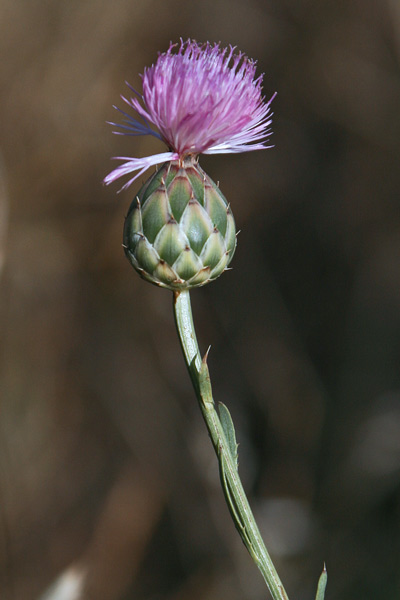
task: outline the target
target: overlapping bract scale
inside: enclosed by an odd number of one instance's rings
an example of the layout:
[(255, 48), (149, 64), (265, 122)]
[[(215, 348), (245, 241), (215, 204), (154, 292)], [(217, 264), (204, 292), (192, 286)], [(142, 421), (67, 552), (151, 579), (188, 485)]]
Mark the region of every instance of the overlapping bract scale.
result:
[(157, 285), (174, 290), (184, 290), (203, 285), (217, 278), (227, 267), (232, 258), (236, 245), (236, 234), (234, 218), (225, 198), (215, 183), (209, 178), (195, 161), (191, 160), (186, 162), (176, 161), (165, 163), (143, 186), (129, 209), (124, 228), (124, 246), (126, 254), (131, 263), (143, 278)]

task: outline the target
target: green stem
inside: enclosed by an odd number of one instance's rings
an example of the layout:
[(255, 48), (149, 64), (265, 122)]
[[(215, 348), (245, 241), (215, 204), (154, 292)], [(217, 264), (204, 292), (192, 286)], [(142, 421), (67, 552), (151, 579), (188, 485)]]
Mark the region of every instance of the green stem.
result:
[(222, 486), (227, 503), (236, 527), (251, 556), (262, 574), (270, 592), (274, 600), (289, 600), (265, 546), (250, 507), (240, 479), (237, 466), (236, 443), (233, 426), (229, 413), (224, 406), (218, 415), (212, 396), (210, 380), (205, 356), (203, 360), (200, 355), (193, 322), (189, 291), (174, 292), (174, 312), (176, 325), (185, 359), (201, 410), (213, 444), (219, 463)]

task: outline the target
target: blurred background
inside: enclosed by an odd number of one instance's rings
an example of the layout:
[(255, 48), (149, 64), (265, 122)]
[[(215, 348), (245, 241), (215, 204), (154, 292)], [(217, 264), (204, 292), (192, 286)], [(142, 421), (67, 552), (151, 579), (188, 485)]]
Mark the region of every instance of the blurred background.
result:
[(209, 363), (216, 398), (229, 405), (237, 430), (241, 474), (261, 529), (291, 600), (311, 600), (325, 560), (329, 571), (327, 600), (395, 600), (400, 598), (400, 361), (400, 5), (398, 0), (118, 0), (0, 0), (0, 317), (1, 339), (0, 390), (0, 600), (259, 600), (268, 596), (263, 581), (236, 535), (220, 490), (216, 460), (192, 392), (174, 329), (170, 293), (143, 282), (126, 261), (121, 246), (123, 220), (136, 189), (116, 195), (117, 185), (105, 189), (100, 182), (112, 167), (111, 155), (143, 156), (165, 150), (156, 139), (114, 137), (105, 121), (118, 117), (112, 107), (126, 91), (125, 80), (140, 88), (139, 72), (179, 37), (236, 45), (257, 61), (267, 99), (275, 92), (273, 150), (237, 155), (202, 157), (201, 164), (230, 200), (240, 233), (232, 270), (211, 285), (193, 292), (192, 300), (201, 351), (212, 345)]

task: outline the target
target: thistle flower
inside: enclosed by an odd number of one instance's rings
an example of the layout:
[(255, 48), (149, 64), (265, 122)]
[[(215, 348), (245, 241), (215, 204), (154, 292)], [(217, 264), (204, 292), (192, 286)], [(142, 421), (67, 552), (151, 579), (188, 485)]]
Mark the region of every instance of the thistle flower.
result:
[(137, 172), (121, 189), (126, 188), (150, 166), (184, 158), (190, 155), (243, 152), (268, 148), (267, 143), (271, 121), (270, 105), (275, 95), (266, 104), (262, 95), (262, 75), (255, 79), (256, 64), (240, 52), (235, 55), (235, 47), (221, 49), (219, 44), (212, 45), (208, 43), (201, 45), (189, 39), (184, 43), (181, 39), (180, 47), (172, 43), (167, 52), (159, 54), (156, 63), (144, 70), (142, 96), (127, 83), (134, 96), (128, 98), (122, 97), (123, 101), (137, 112), (142, 122), (116, 107), (124, 116), (123, 124), (110, 123), (121, 130), (113, 132), (122, 135), (151, 135), (165, 142), (170, 151), (142, 158), (114, 157), (124, 162), (105, 177), (104, 183), (109, 184), (122, 176)]
[(229, 205), (218, 187), (198, 165), (198, 154), (233, 153), (268, 148), (267, 142), (271, 120), (270, 101), (265, 103), (261, 93), (262, 75), (255, 79), (255, 63), (232, 47), (221, 49), (220, 45), (200, 44), (188, 39), (179, 46), (171, 44), (167, 52), (160, 54), (155, 64), (143, 71), (143, 96), (129, 86), (135, 96), (122, 99), (139, 115), (140, 120), (119, 109), (124, 116), (123, 124), (111, 123), (120, 130), (113, 132), (122, 135), (151, 135), (160, 139), (168, 146), (169, 152), (138, 158), (116, 157), (124, 162), (108, 174), (104, 181), (107, 185), (123, 176), (135, 173), (121, 189), (125, 189), (152, 165), (164, 163), (154, 175), (144, 184), (130, 207), (124, 226), (124, 249), (130, 262), (143, 278), (159, 286), (180, 291), (203, 285), (219, 276), (226, 269), (232, 258), (236, 247), (235, 221)]

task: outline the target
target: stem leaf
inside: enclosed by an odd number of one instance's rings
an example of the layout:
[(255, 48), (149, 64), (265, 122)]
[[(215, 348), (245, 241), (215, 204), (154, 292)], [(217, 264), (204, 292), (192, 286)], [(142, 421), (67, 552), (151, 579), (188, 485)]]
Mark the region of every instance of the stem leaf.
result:
[(235, 495), (230, 485), (226, 467), (226, 459), (224, 454), (220, 453), (219, 458), (221, 478), (224, 494), (233, 520), (236, 528), (245, 546), (256, 564), (259, 565), (259, 558), (246, 528), (246, 526), (242, 519), (235, 500)]
[(201, 365), (198, 376), (198, 381), (201, 398), (205, 405), (209, 404), (213, 405), (214, 403), (212, 394), (212, 390), (210, 377), (207, 362), (208, 351), (202, 360)]
[(324, 563), (324, 567), (320, 577), (319, 580), (317, 589), (316, 600), (324, 600), (325, 596), (325, 592), (327, 583), (327, 572), (325, 564)]
[(221, 402), (218, 403), (220, 421), (224, 432), (233, 461), (237, 470), (238, 466), (238, 445), (236, 441), (236, 436), (232, 418), (228, 409), (226, 405)]

